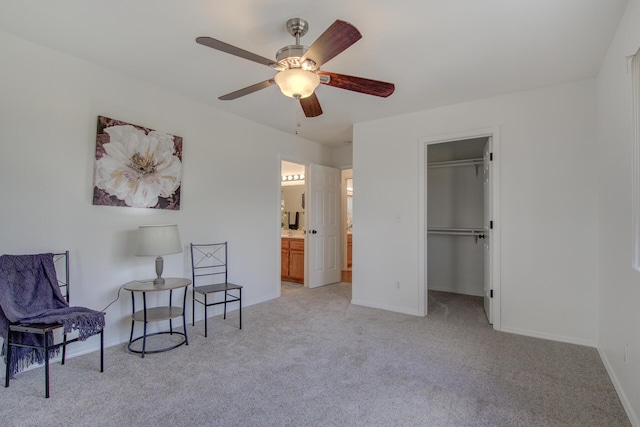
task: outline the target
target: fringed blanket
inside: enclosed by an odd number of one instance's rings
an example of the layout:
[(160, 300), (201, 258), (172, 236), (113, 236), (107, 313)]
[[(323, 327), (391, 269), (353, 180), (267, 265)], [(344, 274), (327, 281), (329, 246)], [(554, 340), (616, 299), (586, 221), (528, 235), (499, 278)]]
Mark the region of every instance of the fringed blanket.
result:
[[(9, 324), (18, 322), (22, 324), (63, 324), (65, 334), (75, 330), (79, 330), (79, 339), (83, 340), (101, 331), (105, 324), (104, 313), (81, 307), (70, 307), (62, 294), (58, 285), (52, 253), (32, 255), (0, 255), (0, 335), (4, 340), (1, 353), (6, 364), (6, 345)], [(11, 377), (33, 363), (43, 363), (45, 359), (44, 350), (18, 347), (12, 347), (10, 373)], [(44, 339), (53, 344), (53, 333), (46, 336), (31, 334), (21, 334), (20, 340), (12, 340), (29, 345), (44, 345)], [(50, 352), (50, 359), (59, 354), (59, 349)]]

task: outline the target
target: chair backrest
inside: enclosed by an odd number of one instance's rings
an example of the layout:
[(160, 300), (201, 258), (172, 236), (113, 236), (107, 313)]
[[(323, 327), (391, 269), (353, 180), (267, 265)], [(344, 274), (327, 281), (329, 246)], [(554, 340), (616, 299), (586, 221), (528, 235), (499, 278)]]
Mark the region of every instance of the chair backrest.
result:
[(53, 260), (56, 271), (57, 282), (62, 294), (65, 298), (68, 304), (70, 296), (69, 292), (69, 250), (61, 253), (54, 253)]
[(70, 296), (69, 251), (60, 253), (46, 253), (15, 255), (7, 254), (0, 256), (0, 273), (2, 277), (0, 281), (0, 304), (4, 313), (0, 319), (0, 325), (6, 316), (14, 321), (27, 318), (34, 313), (55, 308), (68, 307)]
[(228, 274), (227, 261), (227, 241), (221, 243), (207, 244), (197, 244), (191, 243), (192, 279), (194, 286), (222, 283), (226, 283)]

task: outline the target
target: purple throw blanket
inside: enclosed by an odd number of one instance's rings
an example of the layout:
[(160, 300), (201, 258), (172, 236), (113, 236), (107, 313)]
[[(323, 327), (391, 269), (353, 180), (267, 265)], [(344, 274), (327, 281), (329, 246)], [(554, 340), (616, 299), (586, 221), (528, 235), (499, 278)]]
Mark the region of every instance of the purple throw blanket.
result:
[[(79, 339), (83, 340), (101, 331), (105, 324), (104, 313), (81, 307), (70, 307), (62, 294), (58, 285), (52, 253), (32, 255), (0, 255), (0, 335), (4, 340), (1, 353), (6, 364), (6, 345), (9, 324), (18, 322), (22, 324), (63, 324), (65, 334), (75, 330), (79, 330)], [(43, 363), (45, 359), (44, 350), (18, 347), (12, 347), (11, 356), (10, 376), (20, 372), (32, 363)], [(19, 334), (21, 339), (12, 341), (30, 345), (43, 345), (46, 338), (49, 343), (53, 344), (53, 334), (49, 332), (46, 336), (31, 334)], [(59, 349), (50, 352), (50, 359), (59, 354)]]

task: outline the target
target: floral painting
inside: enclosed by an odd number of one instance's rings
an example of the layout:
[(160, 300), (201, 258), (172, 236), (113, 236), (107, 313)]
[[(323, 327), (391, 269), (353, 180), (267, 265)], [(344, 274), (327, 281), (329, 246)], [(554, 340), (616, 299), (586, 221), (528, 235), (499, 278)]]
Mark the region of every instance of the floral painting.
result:
[(178, 210), (180, 206), (180, 199), (182, 164), (182, 137), (176, 136), (112, 119), (99, 116), (97, 130), (93, 205), (121, 206)]

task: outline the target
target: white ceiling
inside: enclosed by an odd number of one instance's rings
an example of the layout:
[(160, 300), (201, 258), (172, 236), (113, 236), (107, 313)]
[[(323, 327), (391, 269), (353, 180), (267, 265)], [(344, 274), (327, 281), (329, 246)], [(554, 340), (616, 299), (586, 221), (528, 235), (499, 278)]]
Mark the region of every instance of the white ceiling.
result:
[[(87, 60), (280, 130), (328, 145), (339, 146), (352, 139), (352, 123), (433, 108), (496, 95), (595, 77), (628, 0), (404, 0), (382, 1), (342, 0), (55, 0), (0, 0), (0, 30)], [(318, 118), (305, 118), (297, 101), (286, 97), (274, 86), (232, 101), (219, 101), (219, 96), (273, 77), (275, 72), (267, 67), (196, 44), (196, 36), (210, 36), (265, 57), (274, 58), (277, 50), (295, 42), (285, 29), (286, 20), (302, 16), (311, 26), (302, 43), (309, 46), (335, 19), (346, 20), (358, 28), (364, 38), (322, 66), (323, 70), (396, 83), (396, 93), (385, 99), (321, 85), (316, 92), (325, 113)]]

